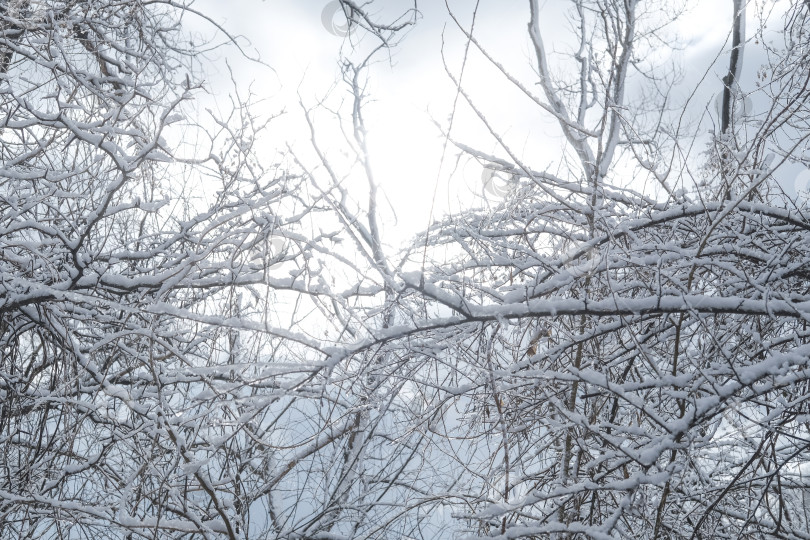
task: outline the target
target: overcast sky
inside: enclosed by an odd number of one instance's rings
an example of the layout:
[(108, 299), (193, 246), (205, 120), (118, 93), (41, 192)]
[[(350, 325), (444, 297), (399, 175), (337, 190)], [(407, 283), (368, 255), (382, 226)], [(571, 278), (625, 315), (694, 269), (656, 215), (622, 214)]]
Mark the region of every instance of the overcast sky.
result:
[[(442, 140), (431, 118), (446, 126), (455, 91), (443, 68), (440, 54), (443, 44), (450, 69), (459, 73), (464, 39), (448, 15), (443, 1), (419, 2), (420, 20), (396, 49), (373, 68), (369, 92), (373, 101), (367, 111), (371, 153), (377, 179), (391, 204), (384, 212), (390, 238), (400, 241), (428, 225), (430, 205), (436, 192), (434, 217), (474, 204), (485, 205), (481, 165), (467, 160), (456, 164), (451, 147), (439, 172)], [(242, 35), (273, 70), (231, 58), (240, 83), (253, 79), (253, 92), (262, 97), (268, 110), (288, 110), (277, 139), (304, 140), (298, 97), (311, 107), (326, 95), (339, 75), (338, 52), (360, 36), (340, 36), (343, 22), (334, 0), (231, 0), (227, 3), (214, 0), (198, 0), (197, 6), (233, 32)], [(488, 118), (509, 144), (535, 168), (542, 169), (557, 163), (562, 150), (555, 124), (482, 62), (470, 62), (464, 74), (465, 87), (483, 107)], [(675, 29), (686, 46), (678, 60), (683, 70), (683, 92), (685, 96), (709, 70), (692, 103), (697, 115), (706, 110), (713, 114), (714, 97), (722, 90), (720, 79), (727, 67), (727, 58), (720, 54), (727, 40), (731, 17), (731, 1), (692, 2)], [(481, 0), (474, 33), (510, 71), (524, 79), (530, 78), (533, 62), (526, 30), (529, 3), (525, 0)], [(548, 49), (564, 51), (569, 30), (562, 11), (568, 4), (561, 0), (546, 0), (542, 5), (541, 27)], [(454, 118), (453, 136), (484, 151), (505, 155), (465, 107)], [(382, 15), (398, 13), (412, 4), (402, 0), (376, 2)], [(473, 1), (450, 2), (464, 25), (469, 25)], [(762, 61), (746, 49), (745, 71), (752, 74)], [(790, 181), (810, 183), (810, 173), (792, 168)], [(323, 14), (335, 13), (335, 28), (327, 28)], [(321, 143), (335, 151), (341, 143), (328, 138)], [(345, 96), (345, 86), (336, 86), (330, 96)], [(755, 27), (751, 8), (748, 29)]]

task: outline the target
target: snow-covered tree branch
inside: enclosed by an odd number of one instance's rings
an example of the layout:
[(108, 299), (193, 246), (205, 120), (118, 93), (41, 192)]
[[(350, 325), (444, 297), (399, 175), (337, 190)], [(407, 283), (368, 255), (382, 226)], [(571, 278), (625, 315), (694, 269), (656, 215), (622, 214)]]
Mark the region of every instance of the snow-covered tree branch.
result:
[[(248, 61), (245, 42), (192, 1), (7, 0), (0, 6), (0, 538), (205, 538), (210, 539), (489, 538), (809, 538), (810, 230), (807, 193), (792, 179), (809, 166), (810, 7), (806, 1), (723, 2), (722, 38), (699, 50), (679, 35), (692, 4), (613, 0), (526, 1), (521, 7), (446, 3), (443, 39), (417, 51), (435, 58), (450, 94), (448, 116), (437, 121), (442, 149), (435, 187), (417, 203), (436, 208), (439, 182), (451, 181), (459, 163), (473, 163), (487, 198), (463, 198), (463, 207), (431, 220), (404, 247), (391, 237), (392, 214), (412, 210), (387, 197), (388, 180), (374, 148), (386, 97), (376, 93), (375, 77), (397, 77), (399, 56), (437, 6), (339, 1), (323, 10), (345, 18), (345, 40), (335, 48), (336, 78), (314, 98), (299, 90), (291, 115), (299, 121), (302, 139), (271, 146), (267, 134), (281, 124), (264, 88), (242, 89), (228, 61), (230, 100), (212, 90), (218, 55)], [(492, 27), (510, 20), (509, 44), (494, 41)], [(207, 40), (190, 29), (189, 20), (218, 35)]]

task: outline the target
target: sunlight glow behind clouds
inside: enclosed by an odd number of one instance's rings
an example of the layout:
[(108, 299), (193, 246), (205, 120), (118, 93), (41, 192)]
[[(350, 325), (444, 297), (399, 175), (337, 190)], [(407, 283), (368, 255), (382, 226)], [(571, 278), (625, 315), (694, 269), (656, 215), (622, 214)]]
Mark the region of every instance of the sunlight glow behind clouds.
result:
[[(457, 150), (449, 143), (444, 160), (440, 165), (444, 138), (433, 122), (447, 128), (456, 91), (442, 64), (442, 49), (449, 70), (457, 77), (462, 63), (465, 39), (439, 1), (419, 4), (422, 17), (392, 54), (373, 65), (366, 91), (369, 99), (364, 112), (375, 179), (381, 188), (380, 208), (385, 241), (400, 243), (429, 225), (431, 205), (434, 218), (466, 208), (494, 203), (483, 199), (482, 165), (466, 157), (456, 163)], [(299, 100), (311, 108), (322, 101), (333, 108), (351, 101), (346, 86), (340, 81), (339, 50), (349, 55), (362, 30), (343, 39), (323, 26), (322, 13), (329, 0), (266, 0), (237, 0), (226, 4), (208, 0), (198, 0), (207, 12), (218, 15), (226, 28), (247, 38), (272, 70), (235, 59), (239, 80), (259, 80), (253, 90), (270, 112), (285, 109), (286, 117), (274, 122), (267, 145), (277, 150), (290, 141), (295, 148), (308, 144), (309, 134), (304, 128)], [(464, 75), (465, 88), (506, 144), (536, 170), (559, 165), (564, 148), (555, 119), (539, 113), (524, 94), (504, 81), (493, 66), (475, 53), (470, 54)], [(723, 23), (730, 17), (728, 6), (710, 2), (690, 6), (673, 30), (688, 45), (681, 61), (687, 89), (716, 62), (718, 67), (704, 80), (694, 106), (702, 110), (719, 90), (725, 55), (717, 56), (727, 36)], [(475, 28), (476, 37), (506, 69), (539, 95), (540, 88), (532, 84), (534, 64), (525, 30), (529, 14), (526, 1), (481, 2)], [(450, 137), (500, 157), (507, 155), (460, 97)], [(548, 1), (543, 4), (542, 30), (553, 61), (571, 53), (573, 44), (564, 41), (570, 27), (559, 2)], [(339, 131), (320, 122), (315, 129), (328, 156), (340, 154), (346, 145)], [(461, 23), (469, 29), (470, 11), (455, 3)], [(407, 9), (408, 2), (389, 2), (379, 9)], [(745, 69), (757, 69), (748, 61)]]

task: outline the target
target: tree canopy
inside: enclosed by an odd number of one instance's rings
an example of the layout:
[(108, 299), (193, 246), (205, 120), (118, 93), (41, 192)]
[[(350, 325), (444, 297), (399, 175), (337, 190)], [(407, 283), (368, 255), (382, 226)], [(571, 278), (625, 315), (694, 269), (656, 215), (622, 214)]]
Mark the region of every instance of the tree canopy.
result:
[[(694, 44), (678, 39), (679, 22), (691, 5), (630, 0), (566, 0), (559, 20), (544, 13), (552, 7), (530, 0), (520, 10), (521, 25), (503, 30), (522, 36), (529, 64), (518, 73), (482, 31), (481, 2), (461, 8), (446, 3), (447, 35), (462, 47), (437, 50), (454, 96), (450, 117), (436, 122), (443, 160), (476, 164), (485, 197), (436, 220), (403, 246), (386, 238), (385, 180), (374, 173), (369, 100), (386, 101), (368, 88), (382, 65), (396, 71), (396, 54), (425, 22), (416, 3), (392, 13), (378, 2), (333, 1), (323, 12), (345, 18), (343, 47), (335, 51), (342, 78), (317, 104), (301, 98), (299, 119), (310, 141), (268, 150), (263, 138), (277, 119), (262, 109), (260, 92), (234, 86), (231, 100), (211, 94), (206, 78), (218, 55), (244, 57), (243, 41), (190, 1), (7, 0), (0, 2), (0, 532), (0, 538), (356, 539), (365, 538), (809, 538), (810, 455), (810, 227), (807, 194), (793, 178), (810, 166), (810, 2), (730, 0), (718, 32), (727, 37), (702, 74), (688, 73), (681, 63)], [(505, 103), (482, 96), (464, 74), (483, 66), (523, 101), (518, 110), (548, 119), (560, 148), (554, 162), (497, 127)], [(489, 146), (454, 125), (462, 113), (475, 119)], [(221, 41), (202, 41), (187, 25), (191, 18), (208, 26)]]

